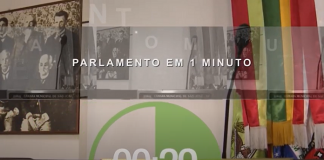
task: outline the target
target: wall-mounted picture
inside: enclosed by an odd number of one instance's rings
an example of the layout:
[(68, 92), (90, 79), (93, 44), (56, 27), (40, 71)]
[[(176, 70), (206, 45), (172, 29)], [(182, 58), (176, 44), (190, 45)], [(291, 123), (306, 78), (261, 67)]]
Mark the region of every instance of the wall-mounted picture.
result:
[(80, 38), (82, 11), (82, 0), (66, 0), (57, 2), (23, 8), (2, 12), (0, 12), (0, 60), (2, 76), (0, 79), (0, 89), (5, 90), (32, 90), (65, 89), (75, 88), (79, 86), (78, 79), (78, 68), (72, 67), (72, 58), (80, 58)]
[(77, 101), (72, 101), (68, 99), (59, 99), (55, 100), (6, 100), (0, 101), (0, 134), (78, 134), (79, 128), (79, 111)]
[(130, 46), (130, 27), (117, 27), (113, 28), (108, 28), (104, 29), (98, 28), (96, 37), (97, 37), (96, 47), (97, 53), (97, 58), (101, 60), (102, 64), (106, 65), (110, 60), (114, 66), (109, 65), (104, 67), (99, 67), (99, 71), (97, 75), (97, 80), (129, 80), (129, 67), (117, 67), (116, 64), (117, 59), (124, 59), (124, 61), (129, 58)]
[(188, 72), (187, 89), (191, 90), (208, 89), (214, 89), (219, 90), (226, 89), (227, 85), (227, 66), (221, 67), (203, 67), (202, 63), (202, 59), (226, 59), (225, 38), (225, 34), (224, 36), (225, 31), (223, 27), (190, 27), (190, 35), (192, 43), (193, 44), (191, 50), (190, 59), (195, 59), (196, 65), (194, 66), (190, 65), (188, 68)]

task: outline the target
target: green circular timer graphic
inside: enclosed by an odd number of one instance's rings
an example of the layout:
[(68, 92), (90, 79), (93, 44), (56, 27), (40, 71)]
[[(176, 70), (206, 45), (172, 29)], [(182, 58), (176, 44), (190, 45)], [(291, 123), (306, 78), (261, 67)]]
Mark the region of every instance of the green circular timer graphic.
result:
[[(189, 148), (195, 151), (198, 159), (221, 159), (221, 154), (218, 145), (217, 141), (208, 126), (198, 117), (190, 111), (180, 106), (174, 104), (163, 102), (146, 102), (131, 106), (121, 111), (108, 120), (100, 130), (95, 139), (92, 145), (90, 152), (89, 159), (94, 160), (97, 148), (101, 139), (112, 124), (113, 124), (120, 118), (131, 112), (139, 110), (144, 108), (155, 107), (155, 153), (154, 157), (159, 157), (161, 152), (166, 148), (170, 148), (174, 149), (178, 153), (184, 149)], [(164, 159), (172, 159), (172, 154), (166, 154)], [(185, 154), (183, 159), (191, 159), (191, 154)], [(127, 149), (126, 145), (124, 149)]]

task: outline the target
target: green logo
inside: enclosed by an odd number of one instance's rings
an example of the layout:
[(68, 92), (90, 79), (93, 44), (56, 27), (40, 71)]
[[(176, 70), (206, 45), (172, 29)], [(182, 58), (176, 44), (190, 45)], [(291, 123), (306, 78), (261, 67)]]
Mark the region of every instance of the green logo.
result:
[[(175, 159), (173, 152), (172, 155), (169, 149), (174, 150), (178, 153), (181, 153), (182, 159), (191, 159), (193, 154), (185, 154), (185, 152), (181, 152), (190, 150), (195, 152), (198, 160), (205, 159), (221, 159), (220, 151), (216, 140), (213, 134), (206, 124), (198, 117), (190, 111), (184, 108), (174, 104), (163, 102), (146, 102), (131, 106), (121, 111), (114, 116), (106, 122), (97, 135), (92, 145), (90, 152), (89, 159), (94, 160), (97, 148), (99, 143), (101, 139), (112, 124), (116, 122), (118, 119), (131, 112), (145, 108), (155, 107), (155, 154), (157, 154), (147, 158), (153, 159), (162, 158), (160, 153), (163, 153), (163, 159)], [(197, 106), (203, 110), (205, 106)], [(113, 158), (111, 157), (100, 157), (103, 158)], [(165, 154), (168, 150), (170, 154)], [(127, 150), (127, 146), (123, 147)]]

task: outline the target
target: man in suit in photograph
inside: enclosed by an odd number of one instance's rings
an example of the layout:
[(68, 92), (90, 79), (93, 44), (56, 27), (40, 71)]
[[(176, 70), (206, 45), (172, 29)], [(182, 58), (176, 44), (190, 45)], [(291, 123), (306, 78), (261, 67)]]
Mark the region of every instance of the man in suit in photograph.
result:
[(125, 36), (125, 32), (124, 30), (120, 30), (118, 33), (118, 39), (116, 39), (115, 43), (115, 47), (118, 48), (119, 48), (120, 52), (120, 58), (124, 58), (122, 59), (128, 58), (129, 46), (129, 39), (126, 39)]
[(97, 33), (97, 36), (96, 45), (97, 43), (96, 48), (97, 50), (96, 54), (96, 58), (101, 58), (102, 54), (102, 50), (104, 49), (101, 49), (105, 47), (105, 44), (102, 39), (99, 33)]
[(111, 54), (115, 44), (115, 42), (112, 38), (111, 33), (108, 32), (107, 35), (107, 37), (105, 41), (104, 42), (105, 44), (103, 50), (104, 52), (102, 56), (102, 61), (106, 63), (108, 60), (108, 59), (112, 58)]
[(125, 68), (127, 67), (116, 66), (118, 64), (116, 63), (117, 59), (121, 59), (122, 58), (120, 54), (120, 49), (116, 47), (114, 48), (113, 49), (111, 53), (112, 57), (111, 59), (114, 65), (114, 66), (108, 67), (107, 71), (105, 75), (105, 79), (125, 79), (127, 75), (125, 73)]
[[(106, 39), (103, 42), (101, 53), (101, 59), (104, 64), (108, 62), (109, 58), (110, 59), (116, 58), (115, 57), (114, 58), (112, 54), (115, 44), (115, 42), (111, 35), (112, 34), (108, 32), (107, 35)], [(102, 70), (104, 70), (102, 74), (105, 75), (106, 75), (108, 70), (107, 71), (107, 67), (103, 67), (105, 68)]]
[(3, 17), (1, 18), (0, 19), (0, 48), (1, 52), (4, 48), (7, 48), (11, 53), (13, 48), (14, 42), (13, 38), (12, 38), (7, 35), (8, 31), (8, 26), (9, 22), (7, 18)]
[[(59, 79), (58, 85), (58, 89), (62, 88), (64, 85), (73, 86), (74, 82), (73, 78), (76, 73), (74, 73), (75, 68), (74, 70), (72, 63), (72, 59), (75, 58), (80, 58), (76, 56), (80, 53), (79, 42), (80, 40), (78, 34), (73, 33), (72, 31), (67, 28), (66, 27), (67, 22), (68, 18), (68, 13), (62, 10), (55, 14), (54, 21), (55, 33), (49, 37), (46, 43), (46, 47), (51, 49), (51, 55), (52, 55), (55, 62), (56, 62), (55, 67), (59, 67), (58, 73)], [(62, 76), (63, 77), (69, 79), (66, 83), (68, 83), (69, 84), (65, 84), (65, 82), (61, 81)], [(61, 44), (62, 39), (64, 42), (66, 39), (66, 44)], [(59, 64), (58, 63), (60, 55), (62, 55), (61, 56)], [(55, 70), (55, 74), (56, 76), (56, 72)], [(72, 82), (71, 80), (72, 77)]]
[(47, 54), (43, 54), (40, 58), (38, 65), (38, 73), (39, 73), (34, 81), (33, 81), (30, 89), (39, 89), (43, 90), (48, 89), (55, 89), (55, 84), (56, 86), (55, 79), (55, 78), (52, 73), (53, 62), (53, 58), (51, 55)]
[(13, 79), (12, 68), (10, 64), (11, 64), (10, 58), (10, 54), (9, 50), (5, 49), (0, 52), (0, 63), (1, 71), (0, 86), (0, 90), (5, 90), (12, 89), (13, 87)]
[(35, 30), (36, 22), (35, 16), (33, 15), (27, 15), (25, 19), (25, 26), (23, 30), (23, 34), (17, 38), (17, 40), (14, 47), (13, 56), (14, 61), (13, 68), (15, 73), (14, 77), (16, 81), (14, 82), (17, 89), (27, 89), (29, 82), (30, 84), (29, 80), (33, 78), (37, 72), (37, 67), (38, 61), (42, 53), (43, 45), (44, 41), (43, 34)]

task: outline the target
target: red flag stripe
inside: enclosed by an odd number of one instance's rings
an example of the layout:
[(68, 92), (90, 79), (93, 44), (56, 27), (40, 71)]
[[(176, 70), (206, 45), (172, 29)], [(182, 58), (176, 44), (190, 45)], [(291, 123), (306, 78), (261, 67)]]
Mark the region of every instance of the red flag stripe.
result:
[[(290, 1), (291, 11), (291, 22), (292, 30), (291, 28), (292, 36), (293, 57), (294, 63), (294, 89), (297, 90), (302, 90), (304, 89), (303, 84), (303, 54), (301, 41), (300, 26), (299, 8), (297, 0), (292, 0), (294, 1)], [(302, 99), (295, 99), (294, 102), (293, 120), (293, 124), (304, 124), (304, 100)]]
[[(320, 59), (321, 55), (317, 24), (316, 10), (315, 5), (315, 0), (298, 0), (298, 4), (300, 12), (299, 17), (300, 15), (301, 36), (302, 44), (304, 51), (304, 55), (306, 71), (307, 82), (308, 86), (308, 90), (322, 89), (323, 86), (320, 86), (322, 79), (322, 67)], [(310, 99), (309, 104), (310, 102), (310, 108), (314, 122), (315, 124), (324, 123), (324, 100), (320, 99)], [(320, 76), (320, 81), (319, 79)]]
[[(315, 0), (292, 0), (291, 4), (293, 12), (291, 15), (293, 16), (292, 21), (293, 26), (300, 27), (298, 34), (298, 29), (295, 29), (293, 45), (294, 53), (294, 60), (295, 66), (294, 70), (295, 76), (295, 89), (301, 89), (305, 90), (303, 86), (303, 74), (302, 61), (304, 58), (306, 72), (307, 86), (308, 91), (323, 89), (323, 80), (321, 58), (320, 43), (318, 33), (316, 11), (315, 4)], [(309, 106), (312, 116), (314, 123), (315, 130), (314, 135), (315, 148), (324, 148), (324, 99), (309, 99)], [(304, 109), (302, 112), (303, 104), (304, 105), (302, 100), (295, 100), (294, 109), (294, 113), (293, 124), (301, 124), (305, 123), (304, 117)]]
[[(249, 99), (244, 99), (244, 94), (248, 94), (241, 91), (241, 92), (238, 93), (241, 95), (242, 103), (242, 107), (244, 126), (256, 127), (260, 126), (259, 121), (258, 111), (257, 96), (256, 92), (252, 95), (248, 95)], [(232, 7), (233, 27), (235, 28), (241, 25), (242, 24), (249, 24), (248, 5), (247, 0), (231, 0)], [(252, 61), (252, 65), (249, 67), (243, 67), (241, 64), (237, 71), (246, 71), (248, 74), (251, 80), (245, 80), (241, 81), (235, 80), (235, 84), (237, 89), (243, 89), (256, 90), (255, 77), (255, 73), (253, 63), (252, 44), (251, 46), (251, 42), (246, 48), (249, 53), (248, 53), (246, 58), (250, 59)], [(250, 91), (249, 94), (251, 94), (251, 93)]]

